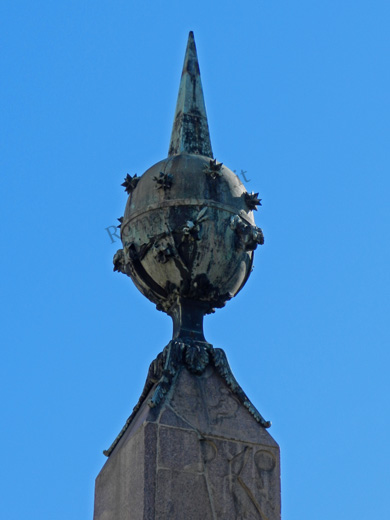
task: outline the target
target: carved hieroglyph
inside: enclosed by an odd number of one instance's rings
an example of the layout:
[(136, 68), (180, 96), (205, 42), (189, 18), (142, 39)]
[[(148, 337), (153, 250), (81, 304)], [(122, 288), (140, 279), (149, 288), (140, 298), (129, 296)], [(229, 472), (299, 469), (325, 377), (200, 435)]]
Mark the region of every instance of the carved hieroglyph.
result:
[(96, 481), (95, 520), (256, 520), (280, 520), (280, 474), (279, 447), (268, 433), (238, 400), (211, 366), (201, 375), (193, 375), (184, 368), (178, 374), (166, 398), (159, 407), (150, 409), (145, 402), (114, 449)]
[[(242, 519), (279, 519), (278, 488), (278, 452), (273, 448), (242, 442), (226, 440), (211, 436), (203, 436), (200, 440), (196, 432), (160, 427), (159, 432), (160, 449), (157, 473), (157, 494), (164, 498), (157, 503), (156, 519), (187, 518), (188, 506), (202, 507), (202, 514), (205, 518), (233, 520)], [(182, 444), (183, 448), (172, 460), (169, 454), (173, 446)], [(187, 497), (187, 489), (198, 498)], [(203, 505), (198, 505), (198, 499)]]

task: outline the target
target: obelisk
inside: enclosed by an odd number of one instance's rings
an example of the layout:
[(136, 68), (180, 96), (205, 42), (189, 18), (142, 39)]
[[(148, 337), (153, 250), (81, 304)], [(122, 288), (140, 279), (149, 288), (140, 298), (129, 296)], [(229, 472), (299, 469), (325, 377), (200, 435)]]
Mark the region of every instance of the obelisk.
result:
[(203, 331), (203, 316), (225, 305), (246, 283), (252, 268), (254, 250), (264, 241), (262, 230), (255, 225), (253, 213), (261, 203), (257, 193), (248, 193), (236, 175), (213, 156), (193, 32), (189, 36), (170, 143), (168, 157), (151, 167), (140, 177), (128, 175), (123, 184), (129, 196), (121, 226), (122, 249), (114, 256), (114, 269), (128, 275), (142, 293), (173, 319), (173, 338), (151, 364), (142, 395), (122, 430), (105, 454), (109, 458), (96, 479), (94, 520), (280, 520), (280, 449), (267, 430), (271, 423), (264, 420), (233, 376), (224, 351), (207, 343)]

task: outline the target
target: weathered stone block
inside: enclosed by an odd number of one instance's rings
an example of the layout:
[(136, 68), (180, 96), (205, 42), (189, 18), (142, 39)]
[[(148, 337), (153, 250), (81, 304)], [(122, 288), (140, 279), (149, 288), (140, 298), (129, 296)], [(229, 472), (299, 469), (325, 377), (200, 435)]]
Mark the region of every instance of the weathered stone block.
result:
[(168, 394), (158, 408), (150, 409), (146, 400), (111, 454), (96, 480), (94, 520), (280, 520), (280, 470), (279, 447), (265, 429), (257, 422), (229, 389), (212, 367), (208, 367), (202, 375), (193, 375), (183, 368), (176, 377)]

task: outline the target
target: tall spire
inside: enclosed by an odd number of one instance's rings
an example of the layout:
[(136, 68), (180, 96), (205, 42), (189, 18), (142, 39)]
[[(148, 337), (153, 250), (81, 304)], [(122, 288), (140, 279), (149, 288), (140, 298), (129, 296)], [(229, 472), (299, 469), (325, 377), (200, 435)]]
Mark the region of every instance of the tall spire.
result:
[(198, 154), (213, 158), (211, 143), (204, 100), (199, 66), (193, 32), (191, 31), (189, 35), (179, 90), (173, 125), (168, 155), (170, 156), (182, 153)]

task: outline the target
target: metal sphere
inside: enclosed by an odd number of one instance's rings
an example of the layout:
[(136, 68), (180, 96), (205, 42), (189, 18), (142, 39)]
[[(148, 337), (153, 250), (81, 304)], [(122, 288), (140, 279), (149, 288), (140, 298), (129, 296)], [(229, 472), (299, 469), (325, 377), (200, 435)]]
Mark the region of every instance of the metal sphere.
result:
[(129, 195), (121, 228), (122, 250), (118, 251), (114, 259), (115, 268), (129, 275), (139, 290), (162, 310), (168, 313), (178, 300), (184, 299), (201, 303), (204, 307), (204, 312), (211, 312), (216, 307), (221, 307), (243, 287), (251, 271), (253, 259), (253, 250), (264, 241), (262, 233), (254, 224), (253, 211), (260, 202), (256, 194), (248, 194), (238, 177), (221, 163), (204, 156), (184, 153), (172, 156), (152, 166), (139, 178), (130, 178), (128, 187)]

